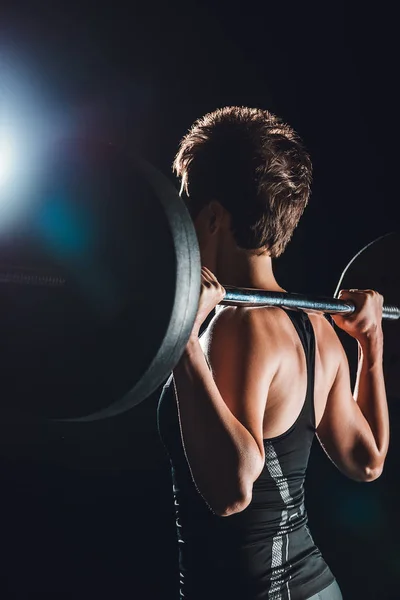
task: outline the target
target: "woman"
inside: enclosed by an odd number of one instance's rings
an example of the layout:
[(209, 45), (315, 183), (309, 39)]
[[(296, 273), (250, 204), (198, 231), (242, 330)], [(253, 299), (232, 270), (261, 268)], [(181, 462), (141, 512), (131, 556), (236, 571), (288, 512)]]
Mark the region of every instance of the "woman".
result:
[[(297, 134), (269, 111), (229, 106), (198, 120), (182, 141), (174, 165), (197, 231), (202, 261), (202, 289), (196, 321), (187, 347), (173, 374), (173, 385), (166, 388), (159, 402), (159, 432), (171, 459), (180, 565), (180, 597), (185, 599), (298, 600), (341, 600), (340, 588), (310, 534), (304, 500), (304, 482), (311, 445), (315, 434), (334, 463), (347, 476), (358, 481), (374, 481), (382, 471), (388, 447), (389, 423), (382, 367), (382, 297), (374, 291), (341, 291), (341, 297), (353, 300), (358, 308), (350, 318), (334, 317), (336, 324), (358, 340), (360, 352), (357, 382), (352, 396), (347, 358), (331, 324), (323, 315), (279, 308), (218, 307), (214, 317), (212, 312), (226, 293), (220, 284), (285, 292), (273, 276), (272, 259), (282, 254), (309, 200), (312, 164)], [(206, 331), (199, 342), (200, 326)]]

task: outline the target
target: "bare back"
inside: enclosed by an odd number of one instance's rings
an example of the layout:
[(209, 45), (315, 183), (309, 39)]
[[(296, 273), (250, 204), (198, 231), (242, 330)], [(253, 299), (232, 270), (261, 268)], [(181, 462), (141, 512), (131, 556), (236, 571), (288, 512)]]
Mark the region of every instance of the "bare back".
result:
[[(273, 353), (276, 370), (268, 392), (266, 401), (263, 425), (263, 435), (264, 439), (275, 437), (284, 433), (291, 427), (298, 417), (302, 409), (306, 395), (307, 381), (307, 373), (305, 353), (299, 336), (289, 317), (283, 309), (275, 308), (259, 307), (261, 308), (240, 308), (241, 311), (248, 310), (257, 311), (260, 321), (260, 326), (265, 326), (269, 333), (274, 339), (274, 346)], [(308, 314), (314, 330), (316, 346), (314, 400), (316, 423), (317, 428), (324, 413), (328, 395), (336, 375), (340, 358), (338, 351), (338, 339), (332, 327), (320, 313)], [(207, 359), (211, 348), (213, 322), (201, 340), (202, 347)], [(238, 310), (231, 308), (222, 310)], [(214, 320), (218, 320), (218, 313)]]

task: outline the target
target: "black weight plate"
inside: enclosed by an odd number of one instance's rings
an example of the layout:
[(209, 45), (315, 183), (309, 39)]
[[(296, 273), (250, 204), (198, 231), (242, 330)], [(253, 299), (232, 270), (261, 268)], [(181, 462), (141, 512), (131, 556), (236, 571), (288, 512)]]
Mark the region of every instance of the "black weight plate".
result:
[(112, 145), (68, 140), (52, 149), (32, 185), (23, 218), (14, 223), (12, 230), (0, 232), (0, 265), (3, 273), (17, 267), (37, 273), (55, 273), (66, 282), (63, 286), (22, 285), (14, 283), (0, 284), (1, 404), (5, 412), (42, 418), (91, 420), (115, 415), (131, 408), (146, 398), (159, 387), (179, 360), (192, 328), (197, 309), (200, 286), (200, 259), (196, 235), (188, 211), (169, 180), (149, 164), (129, 157)]
[[(398, 275), (397, 264), (400, 257), (400, 234), (395, 231), (378, 238), (363, 248), (350, 262), (345, 269), (340, 279), (335, 292), (336, 297), (340, 289), (373, 289), (384, 295), (384, 304), (399, 306), (400, 302), (400, 279)], [(400, 320), (383, 320), (384, 342), (384, 371), (387, 396), (400, 398)], [(343, 344), (347, 350), (351, 352), (355, 359), (352, 369), (353, 382), (356, 374), (356, 344), (343, 332), (337, 330)]]

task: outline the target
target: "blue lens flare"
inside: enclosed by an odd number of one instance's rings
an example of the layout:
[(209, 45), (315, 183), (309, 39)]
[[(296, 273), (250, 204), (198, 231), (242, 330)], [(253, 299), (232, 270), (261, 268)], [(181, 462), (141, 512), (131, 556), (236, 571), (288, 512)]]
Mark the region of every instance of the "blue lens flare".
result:
[(101, 228), (94, 215), (83, 204), (79, 206), (67, 196), (60, 196), (47, 199), (37, 211), (33, 220), (34, 233), (37, 240), (46, 253), (58, 264), (62, 266), (73, 280), (96, 314), (107, 320), (113, 317), (122, 310), (124, 302), (122, 294), (116, 279), (104, 263), (104, 258), (102, 254), (102, 241)]
[(36, 218), (36, 227), (37, 231), (40, 235), (42, 241), (55, 256), (70, 264), (76, 261), (88, 261), (93, 252), (95, 244), (93, 227), (90, 223), (90, 219), (85, 215), (83, 210), (79, 211), (78, 207), (74, 206), (64, 198), (58, 198), (45, 203), (38, 211)]

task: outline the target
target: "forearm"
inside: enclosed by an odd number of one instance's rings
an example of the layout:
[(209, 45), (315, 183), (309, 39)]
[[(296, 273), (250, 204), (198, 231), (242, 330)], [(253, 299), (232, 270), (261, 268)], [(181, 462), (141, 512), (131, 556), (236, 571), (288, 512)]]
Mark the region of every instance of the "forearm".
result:
[(359, 354), (359, 359), (357, 377), (354, 393), (354, 396), (359, 406), (371, 429), (376, 445), (378, 456), (384, 461), (387, 453), (389, 442), (389, 418), (383, 370), (383, 335), (381, 330), (368, 337), (358, 342)]
[(250, 433), (231, 412), (223, 400), (207, 364), (198, 339), (191, 339), (180, 361), (174, 370), (174, 378), (177, 394), (182, 440), (189, 466), (196, 486), (210, 507), (222, 513), (229, 507), (246, 504), (253, 483), (260, 471), (261, 456), (255, 440)]

